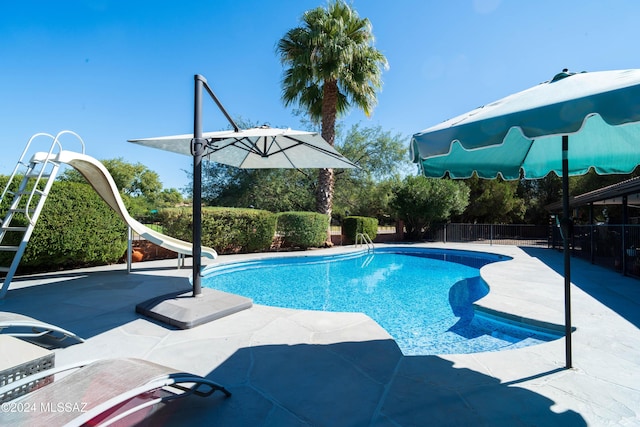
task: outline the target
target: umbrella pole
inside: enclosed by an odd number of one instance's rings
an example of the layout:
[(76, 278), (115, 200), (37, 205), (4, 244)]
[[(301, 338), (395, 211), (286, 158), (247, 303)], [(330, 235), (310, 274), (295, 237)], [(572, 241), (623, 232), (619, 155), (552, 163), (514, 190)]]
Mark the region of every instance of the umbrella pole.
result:
[(194, 114), (194, 136), (191, 149), (193, 157), (193, 191), (192, 195), (193, 203), (193, 216), (192, 220), (193, 242), (192, 253), (193, 257), (192, 274), (193, 296), (197, 297), (201, 295), (201, 200), (202, 172), (201, 167), (204, 148), (202, 137), (202, 101), (203, 77), (199, 75), (195, 75)]
[(193, 242), (192, 252), (193, 256), (192, 282), (193, 286), (193, 297), (201, 296), (201, 263), (202, 211), (201, 207), (202, 203), (201, 197), (202, 183), (202, 161), (205, 150), (206, 142), (203, 138), (202, 113), (202, 100), (203, 88), (209, 94), (236, 132), (240, 129), (230, 116), (209, 86), (204, 76), (200, 75), (195, 75), (194, 102), (194, 137), (192, 141), (191, 150), (193, 157), (193, 216), (192, 220)]
[(571, 318), (571, 297), (570, 290), (571, 280), (570, 257), (570, 245), (571, 224), (569, 207), (568, 162), (568, 135), (562, 135), (562, 193), (563, 215), (562, 228), (563, 226), (563, 244), (564, 266), (564, 286), (565, 308), (565, 337), (566, 369), (572, 368), (572, 339), (571, 335), (572, 331)]

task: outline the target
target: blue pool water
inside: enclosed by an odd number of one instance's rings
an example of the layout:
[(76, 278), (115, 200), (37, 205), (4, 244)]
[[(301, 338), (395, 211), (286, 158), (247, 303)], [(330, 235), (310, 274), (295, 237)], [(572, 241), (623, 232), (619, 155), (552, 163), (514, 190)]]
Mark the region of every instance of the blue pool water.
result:
[(557, 338), (553, 335), (475, 312), (472, 303), (489, 293), (488, 285), (479, 277), (480, 266), (510, 258), (504, 256), (466, 251), (461, 251), (390, 247), (377, 249), (374, 254), (362, 253), (338, 256), (311, 256), (278, 258), (221, 265), (206, 269), (202, 286), (250, 297), (258, 304), (290, 308), (342, 312), (363, 312), (373, 319), (392, 335), (405, 355), (449, 354), (499, 350), (531, 345)]

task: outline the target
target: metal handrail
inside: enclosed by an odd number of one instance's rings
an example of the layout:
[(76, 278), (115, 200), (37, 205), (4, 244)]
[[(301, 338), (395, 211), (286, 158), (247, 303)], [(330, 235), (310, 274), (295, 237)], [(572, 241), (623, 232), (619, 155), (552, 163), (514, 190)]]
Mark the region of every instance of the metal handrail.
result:
[[(58, 165), (55, 161), (54, 151), (57, 146), (59, 155), (62, 150), (62, 146), (60, 139), (63, 135), (68, 134), (75, 136), (78, 140), (82, 148), (83, 155), (85, 151), (85, 144), (81, 137), (75, 132), (68, 130), (63, 130), (54, 137), (50, 136), (52, 135), (44, 134), (53, 138), (52, 144), (46, 158), (40, 166), (40, 171), (33, 185), (33, 188), (30, 194), (25, 207), (25, 215), (31, 224), (35, 225), (35, 222), (29, 213), (29, 208), (34, 196), (38, 190), (38, 185), (44, 176), (47, 169), (47, 165), (52, 164), (56, 167)], [(52, 182), (55, 178), (55, 176), (47, 177), (47, 183), (44, 191), (48, 193), (51, 187)], [(25, 149), (25, 154), (29, 147), (31, 140)]]
[[(85, 151), (85, 144), (81, 137), (75, 132), (68, 130), (64, 130), (55, 135), (44, 133), (37, 133), (32, 136), (27, 143), (22, 153), (20, 158), (8, 180), (4, 190), (0, 196), (0, 202), (4, 199), (14, 179), (19, 175), (21, 166), (29, 168), (30, 162), (26, 162), (26, 157), (30, 150), (31, 145), (36, 138), (44, 136), (52, 140), (51, 144), (46, 157), (40, 166), (39, 171), (32, 185), (31, 191), (25, 205), (25, 217), (33, 226), (34, 222), (29, 211), (34, 196), (38, 191), (38, 185), (44, 176), (47, 169), (47, 165), (51, 164), (55, 164), (55, 158), (62, 150), (62, 145), (59, 139), (66, 134), (70, 134), (76, 137), (80, 143), (83, 155)], [(52, 180), (56, 177), (51, 177), (47, 180)]]
[(0, 197), (0, 201), (4, 200), (4, 198), (9, 191), (11, 184), (15, 178), (19, 173), (21, 167), (26, 167), (29, 165), (24, 161), (31, 144), (37, 137), (42, 136), (46, 136), (50, 138), (54, 141), (49, 151), (52, 152), (55, 146), (56, 139), (53, 135), (45, 133), (37, 133), (32, 136), (27, 143), (22, 153), (20, 158), (15, 167), (8, 180), (4, 190)]
[(355, 242), (355, 246), (358, 247), (362, 244), (366, 245), (368, 253), (369, 252), (373, 252), (375, 251), (375, 247), (372, 241), (368, 235), (367, 233), (357, 233), (356, 235)]

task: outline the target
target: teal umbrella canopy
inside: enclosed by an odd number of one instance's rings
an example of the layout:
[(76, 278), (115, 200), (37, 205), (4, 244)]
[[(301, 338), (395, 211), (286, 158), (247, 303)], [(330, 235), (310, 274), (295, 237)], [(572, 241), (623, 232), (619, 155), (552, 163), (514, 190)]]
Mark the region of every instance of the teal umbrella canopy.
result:
[(426, 176), (441, 177), (447, 174), (455, 178), (469, 178), (474, 172), (483, 179), (501, 176), (506, 179), (541, 178), (552, 172), (562, 176), (562, 136), (570, 136), (570, 143), (566, 154), (569, 161), (568, 175), (581, 175), (593, 167), (600, 174), (630, 173), (640, 162), (640, 69), (571, 74), (566, 71), (557, 75), (553, 79), (486, 105), (415, 134), (411, 142), (412, 157)]
[(415, 134), (411, 141), (411, 156), (423, 174), (430, 177), (470, 178), (474, 173), (483, 178), (526, 179), (541, 178), (552, 172), (562, 177), (563, 215), (561, 222), (564, 247), (564, 277), (566, 368), (572, 368), (571, 321), (571, 303), (570, 234), (572, 230), (568, 196), (568, 176), (584, 174), (592, 168), (599, 174), (619, 174), (632, 172), (640, 162), (640, 69), (585, 73), (571, 73), (566, 70), (556, 75), (553, 79), (486, 105)]

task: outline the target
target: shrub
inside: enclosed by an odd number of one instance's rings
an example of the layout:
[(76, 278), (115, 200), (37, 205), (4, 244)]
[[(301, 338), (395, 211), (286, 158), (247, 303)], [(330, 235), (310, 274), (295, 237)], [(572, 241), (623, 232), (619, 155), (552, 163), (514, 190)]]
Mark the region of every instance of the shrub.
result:
[(343, 230), (346, 240), (351, 243), (355, 242), (356, 236), (359, 233), (365, 233), (373, 240), (377, 237), (378, 221), (376, 218), (356, 216), (349, 216), (344, 219), (343, 224)]
[(470, 191), (468, 186), (463, 181), (458, 181), (423, 177), (425, 176), (407, 176), (395, 190), (391, 205), (396, 212), (398, 218), (404, 221), (407, 232), (407, 237), (411, 240), (420, 240), (432, 224), (448, 220), (453, 215), (461, 214), (468, 205)]
[(72, 182), (55, 182), (46, 201), (21, 261), (20, 271), (48, 271), (82, 266), (101, 265), (117, 262), (123, 255), (127, 246), (127, 228), (122, 218), (113, 211), (88, 184)]
[[(159, 210), (155, 219), (162, 229), (164, 234), (185, 241), (192, 242), (192, 210), (189, 208), (169, 208)], [(203, 235), (203, 240), (206, 238)]]
[[(255, 252), (268, 250), (271, 246), (275, 232), (276, 222), (276, 215), (268, 211), (252, 209), (226, 208), (216, 208), (203, 208), (202, 215), (202, 244), (213, 248), (221, 254)], [(174, 209), (164, 209), (159, 212), (158, 219), (162, 224), (165, 234), (186, 241), (192, 241), (192, 209), (176, 208)]]
[(324, 245), (327, 238), (327, 231), (329, 224), (329, 218), (327, 215), (313, 212), (286, 212), (278, 215), (277, 224), (277, 232), (282, 238), (281, 246), (286, 247), (298, 247), (304, 249), (311, 247), (320, 247)]

